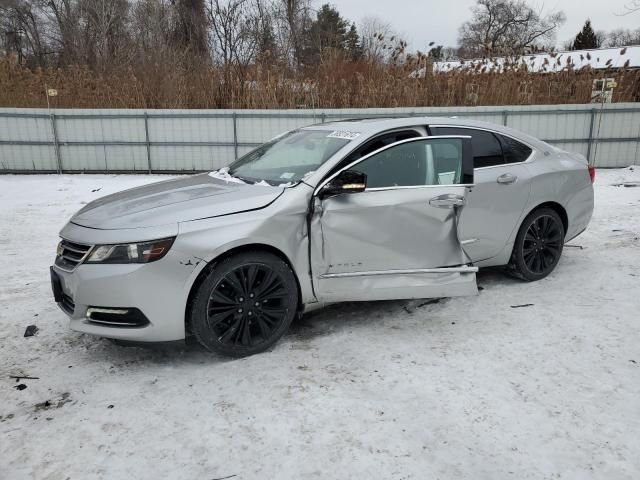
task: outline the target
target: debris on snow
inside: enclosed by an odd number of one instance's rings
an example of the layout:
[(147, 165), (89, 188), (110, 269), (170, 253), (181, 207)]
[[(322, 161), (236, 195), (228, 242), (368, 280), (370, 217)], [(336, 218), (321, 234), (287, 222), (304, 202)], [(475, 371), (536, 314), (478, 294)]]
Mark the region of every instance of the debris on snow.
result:
[(421, 308), (428, 305), (436, 304), (440, 303), (441, 299), (442, 298), (432, 298), (434, 299), (430, 299), (424, 302), (419, 304), (416, 308)]
[(38, 412), (39, 411), (48, 410), (52, 408), (56, 408), (57, 409), (62, 407), (66, 404), (71, 402), (70, 393), (68, 392), (64, 392), (59, 399), (55, 400), (47, 400), (43, 402), (39, 403), (34, 406), (34, 411)]
[(612, 186), (617, 187), (625, 187), (627, 188), (640, 187), (640, 181), (632, 181), (628, 182), (624, 182), (620, 183), (612, 184)]
[(21, 380), (38, 380), (39, 378), (40, 377), (24, 376), (9, 375), (9, 378), (16, 379), (16, 382), (18, 382)]
[(38, 328), (36, 325), (30, 325), (28, 326), (27, 326), (24, 333), (24, 337), (30, 337), (36, 335), (39, 329)]
[(27, 387), (27, 385), (25, 384), (19, 384), (13, 387), (15, 389), (20, 391), (26, 389)]
[(528, 303), (529, 304), (511, 305), (511, 307), (512, 309), (523, 308), (534, 306), (534, 304)]

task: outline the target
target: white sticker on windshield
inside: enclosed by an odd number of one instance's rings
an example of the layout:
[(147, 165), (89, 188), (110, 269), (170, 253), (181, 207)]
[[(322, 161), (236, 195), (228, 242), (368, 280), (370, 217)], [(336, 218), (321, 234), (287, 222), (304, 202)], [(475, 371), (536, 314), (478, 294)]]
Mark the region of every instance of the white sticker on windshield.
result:
[(288, 179), (292, 178), (295, 174), (296, 173), (286, 172), (279, 177), (283, 179)]
[(360, 136), (362, 134), (358, 132), (342, 131), (334, 131), (330, 134), (329, 134), (327, 138), (337, 138), (349, 140), (353, 140)]

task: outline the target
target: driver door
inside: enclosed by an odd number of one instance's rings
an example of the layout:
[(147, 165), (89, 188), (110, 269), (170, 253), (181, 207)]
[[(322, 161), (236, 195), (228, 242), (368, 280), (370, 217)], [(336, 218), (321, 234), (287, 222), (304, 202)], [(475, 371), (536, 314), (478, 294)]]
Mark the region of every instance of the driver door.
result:
[[(458, 219), (473, 181), (473, 159), (469, 137), (449, 136), (408, 139), (389, 145), (358, 160), (328, 178), (316, 189), (310, 226), (312, 275), (317, 298), (322, 302), (399, 299), (470, 295), (477, 293), (475, 278), (477, 268), (471, 267), (458, 238)], [(354, 191), (354, 181), (348, 181), (343, 185), (348, 193), (341, 193), (341, 178), (351, 178), (366, 175), (366, 186), (362, 184), (359, 191)]]

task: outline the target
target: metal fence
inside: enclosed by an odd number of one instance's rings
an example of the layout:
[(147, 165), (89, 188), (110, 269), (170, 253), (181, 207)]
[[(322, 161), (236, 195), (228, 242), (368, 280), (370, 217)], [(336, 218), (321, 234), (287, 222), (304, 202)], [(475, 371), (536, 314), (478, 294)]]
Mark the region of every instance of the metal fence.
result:
[(582, 153), (598, 167), (617, 167), (640, 164), (640, 106), (636, 104), (611, 104), (603, 105), (583, 105), (486, 107), (311, 110), (88, 110), (0, 109), (0, 173), (127, 172), (153, 173), (206, 171), (224, 166), (261, 143), (284, 131), (305, 125), (348, 118), (406, 115), (454, 116), (468, 117), (509, 126), (528, 133), (565, 149)]

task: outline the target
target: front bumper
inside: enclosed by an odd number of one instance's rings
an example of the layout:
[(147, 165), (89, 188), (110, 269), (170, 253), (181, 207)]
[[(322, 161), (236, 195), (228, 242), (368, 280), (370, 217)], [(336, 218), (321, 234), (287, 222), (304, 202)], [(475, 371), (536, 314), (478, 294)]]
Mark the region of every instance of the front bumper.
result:
[[(70, 317), (70, 328), (77, 331), (109, 338), (145, 342), (161, 342), (185, 339), (185, 308), (191, 283), (190, 279), (195, 267), (194, 263), (187, 260), (188, 256), (173, 249), (159, 261), (146, 264), (82, 264), (70, 272), (53, 265), (52, 282), (59, 281), (59, 291), (55, 300), (63, 311)], [(117, 309), (138, 309), (149, 321), (143, 326), (138, 327), (95, 324), (86, 317), (88, 308)]]

